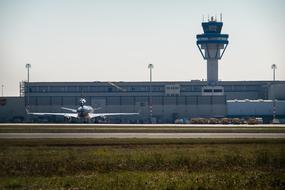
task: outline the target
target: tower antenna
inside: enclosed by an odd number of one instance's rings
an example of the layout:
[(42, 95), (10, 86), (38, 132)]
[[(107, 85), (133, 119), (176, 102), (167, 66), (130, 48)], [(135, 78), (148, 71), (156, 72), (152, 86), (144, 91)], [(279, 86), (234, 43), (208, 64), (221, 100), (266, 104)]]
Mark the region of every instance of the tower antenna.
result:
[(222, 22), (222, 13), (220, 13), (220, 22)]

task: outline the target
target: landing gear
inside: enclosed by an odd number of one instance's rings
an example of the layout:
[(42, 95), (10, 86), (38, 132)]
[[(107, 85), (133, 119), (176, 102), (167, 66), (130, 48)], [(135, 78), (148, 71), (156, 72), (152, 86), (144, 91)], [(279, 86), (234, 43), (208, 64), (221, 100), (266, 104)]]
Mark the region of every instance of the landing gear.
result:
[(94, 119), (94, 123), (107, 123), (108, 122), (106, 118), (107, 117), (97, 117), (95, 118)]
[(64, 117), (64, 122), (67, 123), (71, 123), (72, 122), (72, 118), (70, 117)]

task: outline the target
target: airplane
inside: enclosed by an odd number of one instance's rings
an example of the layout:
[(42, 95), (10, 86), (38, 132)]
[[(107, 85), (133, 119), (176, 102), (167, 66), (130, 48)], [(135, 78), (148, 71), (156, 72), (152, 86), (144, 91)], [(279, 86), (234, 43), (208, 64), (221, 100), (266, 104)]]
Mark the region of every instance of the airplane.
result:
[(117, 116), (122, 115), (126, 116), (131, 115), (139, 115), (139, 113), (94, 113), (94, 111), (100, 109), (100, 108), (95, 109), (90, 106), (86, 105), (86, 101), (83, 97), (79, 100), (80, 106), (76, 109), (69, 108), (63, 107), (60, 108), (66, 110), (73, 112), (71, 113), (52, 113), (54, 112), (48, 113), (42, 113), (30, 112), (28, 111), (30, 110), (26, 109), (28, 115), (45, 116), (63, 116), (65, 119), (70, 120), (73, 118), (78, 119), (85, 121), (89, 121), (92, 119), (98, 118), (102, 118), (105, 119), (107, 115), (108, 116)]

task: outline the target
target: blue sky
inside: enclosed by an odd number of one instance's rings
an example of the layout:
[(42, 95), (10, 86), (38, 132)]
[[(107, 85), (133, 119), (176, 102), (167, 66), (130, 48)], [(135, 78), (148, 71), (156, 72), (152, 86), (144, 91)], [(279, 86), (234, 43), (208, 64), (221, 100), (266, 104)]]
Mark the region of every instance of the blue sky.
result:
[(0, 83), (4, 85), (4, 95), (19, 95), (19, 81), (26, 80), (26, 73), (25, 64), (29, 62), (32, 66), (31, 73), (31, 81), (143, 81), (148, 80), (148, 72), (147, 65), (150, 63), (154, 64), (153, 79), (157, 81), (186, 81), (206, 78), (206, 63), (202, 58), (195, 44), (197, 34), (202, 32), (201, 23), (203, 15), (218, 16), (222, 11), (224, 24), (222, 33), (228, 33), (230, 44), (219, 64), (219, 79), (224, 80), (272, 80), (271, 64), (277, 64), (277, 80), (285, 80), (285, 53), (284, 49), (285, 39), (284, 35), (285, 23), (285, 1), (279, 0), (244, 0), (236, 1), (214, 0), (195, 1), (187, 0), (140, 0), (100, 0), (0, 0)]

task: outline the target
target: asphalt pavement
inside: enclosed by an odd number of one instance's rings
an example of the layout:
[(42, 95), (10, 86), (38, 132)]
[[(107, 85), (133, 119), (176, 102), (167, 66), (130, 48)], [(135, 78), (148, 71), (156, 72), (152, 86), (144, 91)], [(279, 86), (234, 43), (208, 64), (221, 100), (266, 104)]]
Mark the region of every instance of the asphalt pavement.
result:
[(56, 138), (60, 139), (60, 138), (64, 139), (75, 138), (167, 138), (222, 138), (251, 138), (255, 139), (266, 138), (285, 138), (285, 133), (0, 133), (0, 139), (45, 139)]

